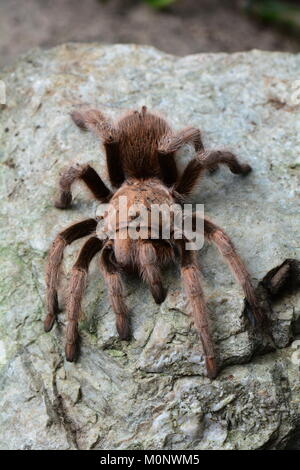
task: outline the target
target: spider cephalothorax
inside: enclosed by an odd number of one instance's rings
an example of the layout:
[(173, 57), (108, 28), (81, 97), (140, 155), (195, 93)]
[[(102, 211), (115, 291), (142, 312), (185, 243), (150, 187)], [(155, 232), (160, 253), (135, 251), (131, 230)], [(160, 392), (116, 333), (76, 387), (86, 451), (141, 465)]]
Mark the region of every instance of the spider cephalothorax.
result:
[[(208, 376), (212, 378), (217, 375), (217, 365), (207, 319), (207, 311), (202, 291), (196, 251), (186, 249), (185, 239), (176, 239), (173, 225), (168, 239), (162, 238), (159, 225), (154, 234), (147, 225), (141, 228), (148, 233), (148, 237), (129, 237), (130, 223), (135, 219), (120, 212), (117, 224), (111, 225), (111, 213), (118, 213), (121, 197), (126, 197), (128, 206), (143, 204), (147, 212), (152, 204), (164, 205), (181, 204), (188, 198), (204, 171), (217, 168), (219, 164), (227, 164), (233, 173), (246, 175), (251, 169), (249, 165), (239, 163), (236, 157), (228, 151), (204, 151), (200, 130), (190, 127), (175, 133), (164, 119), (155, 114), (149, 113), (144, 106), (140, 112), (136, 111), (127, 114), (112, 124), (100, 111), (81, 109), (72, 113), (73, 120), (81, 129), (93, 131), (101, 140), (105, 149), (109, 180), (114, 190), (108, 188), (92, 167), (85, 165), (72, 166), (63, 173), (59, 181), (60, 194), (55, 207), (62, 209), (69, 207), (72, 201), (71, 186), (75, 180), (83, 180), (96, 199), (106, 205), (102, 216), (77, 223), (60, 232), (54, 240), (49, 256), (47, 271), (47, 316), (45, 320), (45, 330), (49, 331), (54, 324), (58, 311), (57, 293), (60, 267), (65, 246), (82, 237), (90, 236), (83, 246), (72, 269), (67, 304), (68, 321), (66, 332), (66, 359), (72, 362), (76, 356), (78, 333), (78, 323), (89, 264), (93, 257), (99, 252), (99, 262), (107, 287), (112, 307), (115, 312), (117, 330), (121, 339), (128, 339), (130, 335), (128, 312), (124, 299), (122, 279), (123, 274), (130, 271), (136, 271), (148, 285), (156, 303), (162, 303), (167, 295), (162, 283), (160, 268), (171, 260), (180, 262), (182, 280), (194, 323), (201, 339)], [(204, 217), (203, 224), (205, 238), (215, 244), (229, 265), (244, 291), (247, 306), (259, 325), (264, 321), (264, 315), (258, 305), (248, 272), (230, 240), (223, 230)], [(176, 151), (186, 144), (193, 144), (197, 155), (188, 164), (181, 175), (177, 174)], [(196, 212), (192, 217), (197, 218)]]

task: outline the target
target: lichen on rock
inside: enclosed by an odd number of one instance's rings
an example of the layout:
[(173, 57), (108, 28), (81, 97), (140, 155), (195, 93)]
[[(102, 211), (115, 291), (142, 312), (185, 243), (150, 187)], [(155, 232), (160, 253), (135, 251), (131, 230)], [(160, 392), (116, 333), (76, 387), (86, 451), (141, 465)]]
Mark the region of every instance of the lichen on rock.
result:
[[(178, 58), (147, 47), (121, 45), (69, 44), (46, 51), (31, 51), (0, 73), (7, 90), (7, 104), (0, 112), (1, 233), (0, 238), (0, 449), (249, 449), (295, 447), (299, 439), (300, 411), (299, 363), (297, 353), (300, 311), (300, 295), (292, 292), (274, 305), (272, 323), (275, 346), (262, 334), (254, 335), (243, 314), (243, 294), (214, 248), (206, 244), (199, 254), (212, 331), (222, 369), (216, 381), (206, 379), (200, 343), (187, 312), (177, 270), (172, 268), (163, 275), (170, 294), (160, 307), (155, 305), (147, 288), (133, 279), (128, 279), (126, 286), (134, 337), (131, 342), (120, 341), (116, 333), (114, 316), (110, 308), (96, 260), (92, 262), (80, 326), (81, 354), (77, 363), (66, 363), (63, 352), (65, 313), (59, 314), (59, 324), (50, 335), (43, 332), (44, 302), (44, 270), (47, 251), (56, 233), (72, 222), (94, 215), (97, 206), (81, 186), (76, 187), (73, 211), (58, 211), (53, 204), (59, 171), (71, 162), (91, 162), (107, 182), (103, 153), (96, 139), (79, 131), (70, 120), (69, 112), (80, 103), (88, 103), (115, 117), (126, 110), (146, 105), (163, 113), (175, 128), (191, 125), (202, 128), (206, 148), (229, 148), (253, 166), (253, 172), (244, 179), (233, 175), (225, 168), (203, 180), (195, 197), (195, 202), (204, 203), (206, 213), (228, 232), (246, 263), (256, 284), (268, 271), (288, 258), (300, 259), (299, 212), (299, 103), (293, 97), (295, 81), (299, 79), (300, 55), (256, 51), (234, 54), (202, 54)], [(67, 275), (81, 242), (77, 241), (66, 250), (64, 270)], [(188, 148), (177, 157), (183, 165), (191, 156)], [(67, 279), (63, 278), (60, 295), (62, 306)]]

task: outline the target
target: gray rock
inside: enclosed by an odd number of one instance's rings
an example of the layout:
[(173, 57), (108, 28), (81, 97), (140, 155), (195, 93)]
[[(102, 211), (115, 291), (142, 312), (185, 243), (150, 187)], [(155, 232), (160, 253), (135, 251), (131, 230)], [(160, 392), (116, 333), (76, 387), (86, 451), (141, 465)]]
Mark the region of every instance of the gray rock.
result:
[[(53, 205), (59, 171), (70, 162), (91, 162), (102, 175), (106, 175), (103, 154), (96, 139), (79, 131), (70, 120), (69, 113), (79, 103), (90, 103), (114, 117), (126, 110), (146, 104), (164, 114), (175, 128), (192, 125), (202, 128), (206, 147), (228, 147), (253, 166), (254, 170), (246, 179), (233, 175), (225, 168), (203, 180), (194, 201), (205, 204), (205, 212), (228, 232), (249, 268), (255, 283), (286, 258), (300, 258), (299, 164), (299, 85), (300, 55), (256, 51), (236, 54), (200, 54), (179, 59), (151, 48), (123, 45), (71, 44), (44, 51), (32, 51), (0, 74), (7, 86), (7, 104), (0, 111), (1, 240), (0, 389), (0, 448), (5, 449), (248, 449), (294, 447), (299, 439), (300, 411), (299, 355), (293, 329), (300, 316), (300, 295), (291, 294), (275, 304), (272, 322), (276, 348), (262, 335), (254, 336), (242, 314), (243, 294), (213, 247), (205, 246), (200, 253), (212, 330), (222, 370), (215, 382), (205, 377), (201, 348), (187, 312), (177, 271), (171, 268), (164, 274), (170, 295), (161, 307), (155, 306), (147, 288), (131, 279), (127, 282), (127, 301), (131, 309), (134, 337), (131, 342), (121, 342), (116, 335), (114, 319), (96, 261), (92, 262), (80, 329), (82, 339), (81, 356), (76, 364), (66, 363), (63, 353), (65, 314), (59, 316), (60, 325), (50, 334), (43, 333), (44, 301), (44, 269), (47, 250), (57, 232), (72, 222), (94, 215), (97, 206), (82, 188), (76, 187), (73, 211), (58, 211)], [(80, 240), (66, 250), (65, 269), (67, 274), (81, 245)], [(190, 158), (190, 149), (185, 149), (178, 158), (182, 164)], [(61, 295), (62, 304), (67, 280), (63, 279)]]

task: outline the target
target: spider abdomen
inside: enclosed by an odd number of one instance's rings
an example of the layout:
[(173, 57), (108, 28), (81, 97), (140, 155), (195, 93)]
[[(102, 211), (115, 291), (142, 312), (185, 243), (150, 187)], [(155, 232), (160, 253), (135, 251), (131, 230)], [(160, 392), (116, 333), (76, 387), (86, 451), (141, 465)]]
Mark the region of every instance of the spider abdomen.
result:
[(169, 126), (165, 120), (159, 116), (149, 113), (144, 106), (140, 112), (136, 111), (130, 113), (124, 116), (118, 123), (118, 128), (120, 135), (120, 142), (119, 146), (124, 170), (127, 177), (141, 178), (150, 177), (160, 177), (160, 170), (157, 154), (159, 143), (163, 136), (167, 134), (171, 131)]

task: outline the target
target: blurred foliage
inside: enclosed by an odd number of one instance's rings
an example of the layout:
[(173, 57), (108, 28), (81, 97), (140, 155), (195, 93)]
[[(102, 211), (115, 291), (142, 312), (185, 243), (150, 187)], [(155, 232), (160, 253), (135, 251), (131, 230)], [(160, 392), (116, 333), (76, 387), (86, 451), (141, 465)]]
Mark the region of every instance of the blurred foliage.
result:
[(292, 3), (276, 0), (247, 0), (245, 7), (246, 11), (260, 20), (266, 23), (276, 26), (300, 37), (300, 7), (296, 3)]
[[(158, 9), (162, 9), (174, 3), (179, 0), (140, 0), (140, 2), (142, 2), (146, 3), (152, 7)], [(101, 4), (102, 3), (106, 3), (110, 0), (99, 0)]]
[(176, 0), (144, 0), (144, 2), (155, 8), (163, 8), (170, 5), (170, 4), (175, 3)]

